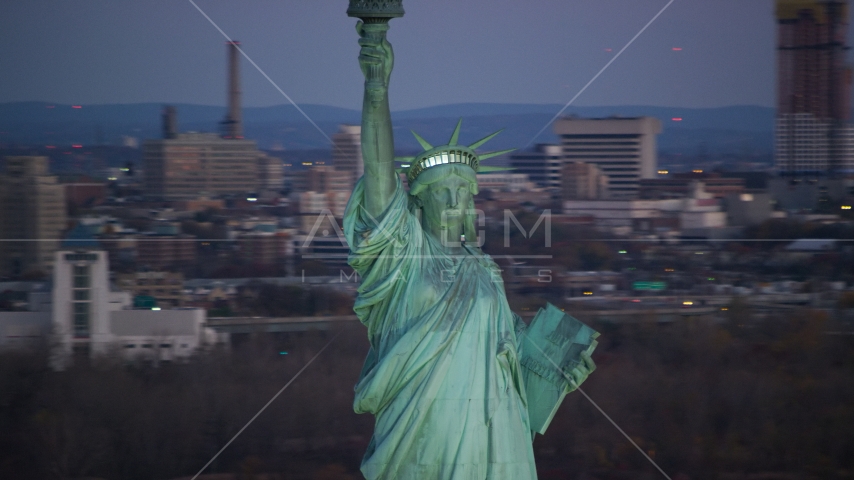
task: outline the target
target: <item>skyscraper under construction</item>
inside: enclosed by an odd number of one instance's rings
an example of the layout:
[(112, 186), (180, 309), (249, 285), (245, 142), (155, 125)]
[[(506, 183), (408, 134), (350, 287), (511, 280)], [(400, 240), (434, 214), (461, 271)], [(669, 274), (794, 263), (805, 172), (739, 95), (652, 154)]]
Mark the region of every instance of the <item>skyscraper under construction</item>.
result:
[(778, 104), (776, 134), (776, 162), (778, 171), (783, 175), (797, 176), (810, 175), (828, 175), (854, 171), (854, 131), (849, 121), (850, 112), (851, 68), (845, 64), (848, 7), (848, 0), (776, 0), (778, 28)]

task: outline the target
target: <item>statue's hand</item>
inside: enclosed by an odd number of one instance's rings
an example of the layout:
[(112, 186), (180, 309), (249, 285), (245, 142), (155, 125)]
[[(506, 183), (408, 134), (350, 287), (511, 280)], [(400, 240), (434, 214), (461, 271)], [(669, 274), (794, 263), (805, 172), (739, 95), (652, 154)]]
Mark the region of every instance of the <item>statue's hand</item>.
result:
[(571, 392), (577, 389), (596, 368), (596, 366), (589, 354), (585, 352), (581, 352), (582, 363), (577, 367), (572, 369), (569, 373), (569, 375), (572, 380), (568, 388), (567, 392)]
[(385, 34), (388, 29), (388, 24), (365, 24), (360, 21), (355, 25), (360, 38), (359, 43), (361, 47), (359, 59), (360, 66), (366, 79), (366, 83), (369, 88), (382, 88), (387, 89), (394, 62), (394, 57), (391, 44), (386, 39)]

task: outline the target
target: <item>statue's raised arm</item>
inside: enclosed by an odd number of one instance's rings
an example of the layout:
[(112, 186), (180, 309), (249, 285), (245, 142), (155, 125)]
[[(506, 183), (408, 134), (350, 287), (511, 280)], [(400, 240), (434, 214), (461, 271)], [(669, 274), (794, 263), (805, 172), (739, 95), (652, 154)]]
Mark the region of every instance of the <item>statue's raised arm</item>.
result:
[(583, 382), (595, 366), (589, 356), (595, 332), (553, 306), (529, 327), (510, 309), (498, 265), (479, 248), (482, 243), (474, 201), (479, 174), (507, 169), (482, 165), (483, 161), (512, 151), (476, 153), (496, 132), (470, 144), (459, 144), (461, 120), (446, 144), (434, 146), (416, 134), (422, 153), (403, 159), (408, 191), (397, 178), (388, 92), (394, 57), (386, 36), (389, 20), (403, 15), (401, 0), (350, 0), (348, 15), (362, 19), (357, 26), (361, 47), (359, 62), (365, 78), (361, 144), (365, 173), (351, 196), (342, 220), (349, 247), (348, 263), (361, 281), (353, 309), (367, 331), (370, 349), (354, 392), (353, 411), (376, 416), (372, 440), (360, 467), (367, 480), (411, 479), (452, 480), (466, 479), (537, 480), (531, 431), (544, 433), (565, 394)]
[(360, 36), (359, 43), (361, 47), (359, 62), (365, 78), (365, 83), (362, 119), (361, 145), (364, 164), (364, 175), (365, 207), (370, 215), (377, 217), (384, 212), (394, 193), (396, 185), (394, 162), (394, 143), (388, 96), (389, 81), (393, 67), (394, 58), (391, 45), (384, 36), (389, 27), (387, 23), (357, 23), (357, 31)]

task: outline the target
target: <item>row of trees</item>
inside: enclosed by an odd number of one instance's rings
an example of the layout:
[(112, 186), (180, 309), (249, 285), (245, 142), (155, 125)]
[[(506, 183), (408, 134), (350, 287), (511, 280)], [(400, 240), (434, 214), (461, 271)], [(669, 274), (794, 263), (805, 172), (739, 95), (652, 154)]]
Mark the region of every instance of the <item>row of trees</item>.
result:
[(280, 285), (258, 281), (252, 281), (240, 287), (233, 300), (218, 300), (208, 312), (209, 316), (219, 317), (226, 316), (248, 316), (281, 317), (353, 315), (353, 295), (345, 290), (301, 285)]
[[(753, 476), (772, 472), (826, 479), (849, 478), (854, 468), (854, 403), (854, 335), (837, 334), (852, 331), (851, 325), (830, 320), (824, 312), (803, 310), (782, 318), (757, 321), (744, 304), (731, 305), (727, 323), (689, 321), (666, 325), (650, 322), (593, 325), (603, 334), (594, 358), (599, 367), (582, 389), (672, 477), (696, 479), (789, 478), (782, 476)], [(7, 354), (0, 358), (0, 471), (2, 478), (29, 479), (67, 478), (168, 479), (193, 476), (333, 336), (333, 331), (248, 337), (230, 352), (210, 352), (186, 364), (163, 365), (159, 368), (104, 362), (77, 366), (60, 374), (48, 370), (44, 355)], [(271, 472), (288, 479), (359, 478), (358, 463), (370, 437), (373, 418), (352, 413), (352, 390), (367, 350), (363, 326), (351, 325), (207, 470), (211, 473), (232, 472), (236, 478), (257, 478), (258, 472)], [(567, 397), (546, 435), (535, 438), (534, 446), (541, 478), (656, 478), (659, 474), (583, 395), (574, 392)]]

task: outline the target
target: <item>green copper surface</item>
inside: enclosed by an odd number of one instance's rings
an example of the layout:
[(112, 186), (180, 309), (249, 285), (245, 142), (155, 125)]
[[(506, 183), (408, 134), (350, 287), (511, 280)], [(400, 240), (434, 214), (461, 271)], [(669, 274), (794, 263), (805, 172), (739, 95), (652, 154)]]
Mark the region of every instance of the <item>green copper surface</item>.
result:
[(402, 0), (350, 0), (347, 12), (348, 16), (360, 18), (366, 21), (372, 18), (383, 18), (387, 19), (401, 17), (405, 14), (402, 5)]
[(599, 334), (586, 325), (550, 304), (539, 310), (522, 338), (521, 357), (528, 401), (528, 411), (532, 430), (543, 435), (566, 394), (578, 388), (575, 371), (583, 362), (582, 353), (589, 356), (596, 347)]
[[(351, 250), (348, 261), (362, 279), (354, 309), (366, 329), (371, 347), (355, 389), (354, 411), (373, 414), (377, 422), (361, 468), (366, 479), (527, 480), (536, 478), (531, 432), (544, 432), (564, 394), (582, 382), (595, 367), (588, 356), (593, 334), (549, 308), (529, 327), (509, 309), (499, 266), (479, 248), (483, 240), (477, 236), (473, 197), (477, 192), (476, 170), (463, 162), (434, 165), (421, 171), (407, 193), (395, 170), (393, 138), (388, 93), (394, 55), (386, 36), (388, 23), (358, 22), (361, 67), (365, 78), (361, 139), (365, 173), (356, 186), (345, 211), (344, 228)], [(451, 144), (458, 143), (459, 125), (451, 137)], [(574, 344), (588, 345), (580, 350)]]

